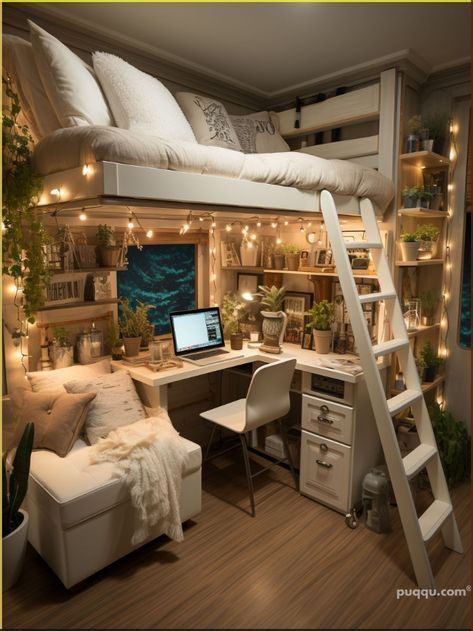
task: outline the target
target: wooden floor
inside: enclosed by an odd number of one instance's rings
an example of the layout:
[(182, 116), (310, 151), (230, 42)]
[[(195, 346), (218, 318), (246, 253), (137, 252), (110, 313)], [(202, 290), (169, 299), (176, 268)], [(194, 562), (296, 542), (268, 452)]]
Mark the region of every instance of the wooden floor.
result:
[[(278, 628), (337, 629), (424, 629), (469, 628), (469, 597), (441, 597), (428, 600), (413, 598), (396, 599), (396, 589), (415, 589), (412, 570), (400, 526), (393, 509), (393, 532), (388, 535), (376, 535), (361, 525), (354, 531), (346, 527), (342, 516), (296, 493), (286, 470), (256, 477), (257, 514), (254, 520), (246, 512), (248, 501), (242, 472), (229, 458), (205, 466), (203, 510), (185, 530), (185, 541), (179, 544), (160, 538), (102, 571), (71, 592), (67, 591), (35, 552), (29, 548), (24, 572), (16, 586), (3, 595), (3, 628), (94, 629)], [(469, 486), (463, 485), (452, 493), (465, 550), (464, 556), (444, 549), (439, 536), (428, 546), (439, 588), (464, 588), (470, 584), (469, 571)]]

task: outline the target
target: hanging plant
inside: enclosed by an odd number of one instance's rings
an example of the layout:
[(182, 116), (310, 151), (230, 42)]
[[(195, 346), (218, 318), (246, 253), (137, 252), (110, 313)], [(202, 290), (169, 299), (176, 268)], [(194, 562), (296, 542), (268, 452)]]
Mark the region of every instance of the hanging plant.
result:
[(12, 87), (10, 80), (2, 78), (5, 98), (2, 115), (2, 220), (3, 244), (2, 272), (12, 277), (17, 287), (21, 287), (23, 291), (23, 309), (26, 320), (32, 324), (35, 320), (34, 315), (45, 300), (45, 291), (49, 278), (48, 264), (46, 254), (46, 246), (49, 240), (40, 219), (39, 211), (35, 207), (42, 189), (42, 180), (33, 170), (31, 162), (31, 146), (33, 141), (27, 126), (19, 124), (18, 119), (21, 110), (18, 97)]

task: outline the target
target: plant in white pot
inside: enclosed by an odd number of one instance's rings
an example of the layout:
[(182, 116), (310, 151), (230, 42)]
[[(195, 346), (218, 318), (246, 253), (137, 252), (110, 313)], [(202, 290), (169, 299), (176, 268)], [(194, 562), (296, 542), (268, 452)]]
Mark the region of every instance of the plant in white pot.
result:
[(119, 321), (119, 327), (123, 339), (125, 350), (125, 356), (130, 357), (137, 356), (142, 343), (146, 346), (148, 342), (152, 337), (154, 328), (148, 318), (148, 312), (154, 306), (138, 301), (135, 310), (130, 305), (128, 299), (121, 299), (121, 306), (122, 316)]
[(415, 237), (419, 244), (418, 256), (419, 260), (428, 260), (434, 258), (437, 248), (438, 239), (441, 231), (435, 226), (431, 224), (424, 224), (418, 226), (415, 233)]
[(419, 244), (416, 237), (416, 233), (403, 233), (400, 237), (400, 248), (403, 262), (416, 261), (419, 249)]
[(7, 473), (6, 456), (2, 460), (2, 549), (3, 557), (2, 580), (2, 590), (5, 591), (14, 585), (21, 573), (26, 549), (28, 525), (29, 520), (27, 512), (20, 508), (27, 491), (31, 455), (34, 438), (34, 423), (27, 423), (17, 448), (10, 472)]
[(243, 334), (240, 330), (239, 324), (239, 320), (241, 313), (244, 308), (244, 305), (235, 293), (229, 292), (223, 296), (221, 313), (224, 330), (224, 337), (230, 338), (230, 345), (233, 350), (241, 350), (243, 345)]
[(285, 295), (285, 287), (278, 288), (273, 285), (272, 287), (264, 286), (259, 286), (261, 301), (260, 303), (262, 308), (261, 313), (263, 317), (262, 329), (263, 337), (263, 343), (259, 349), (271, 353), (280, 353), (285, 330), (287, 323), (287, 315), (282, 311), (282, 307)]
[(112, 227), (106, 224), (99, 224), (96, 233), (97, 245), (96, 249), (99, 262), (102, 267), (117, 267), (122, 247), (116, 244), (114, 231)]
[(326, 299), (314, 304), (306, 314), (310, 316), (311, 320), (307, 324), (305, 328), (312, 329), (313, 333), (314, 343), (316, 352), (322, 354), (327, 354), (330, 350), (332, 339), (332, 331), (331, 327), (334, 320), (334, 305)]
[(296, 271), (299, 269), (300, 257), (300, 248), (293, 244), (285, 244), (282, 248), (283, 253), (285, 254), (286, 266), (288, 270), (292, 271)]

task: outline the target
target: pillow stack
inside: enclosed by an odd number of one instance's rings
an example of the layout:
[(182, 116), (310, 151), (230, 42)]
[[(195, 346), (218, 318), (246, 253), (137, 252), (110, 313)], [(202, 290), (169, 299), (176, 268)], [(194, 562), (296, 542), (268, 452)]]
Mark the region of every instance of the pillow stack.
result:
[(248, 153), (268, 153), (290, 150), (280, 135), (275, 124), (276, 117), (265, 111), (244, 116), (230, 116), (222, 103), (212, 98), (187, 92), (180, 92), (174, 97), (161, 81), (139, 70), (118, 57), (109, 53), (97, 52), (93, 54), (93, 69), (60, 41), (29, 19), (31, 44), (17, 37), (7, 35), (4, 39), (4, 64), (15, 85), (27, 123), (35, 139), (39, 140), (59, 128), (78, 126), (113, 126), (159, 137), (167, 141), (176, 141), (220, 147)]

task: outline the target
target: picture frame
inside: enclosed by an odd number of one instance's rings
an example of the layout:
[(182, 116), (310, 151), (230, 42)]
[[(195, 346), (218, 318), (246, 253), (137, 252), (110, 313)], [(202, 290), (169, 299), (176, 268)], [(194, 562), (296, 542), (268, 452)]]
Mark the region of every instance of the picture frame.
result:
[(257, 293), (259, 285), (263, 283), (262, 275), (254, 274), (241, 273), (237, 273), (237, 291), (240, 296), (244, 293), (249, 293), (253, 294)]
[(285, 342), (299, 344), (303, 343), (303, 338), (305, 331), (306, 318), (305, 313), (311, 306), (313, 302), (313, 294), (306, 292), (291, 291), (286, 293), (283, 309), (287, 316), (287, 324), (284, 339)]
[(320, 248), (315, 251), (315, 266), (328, 267), (333, 267), (333, 255), (332, 250), (325, 248)]

